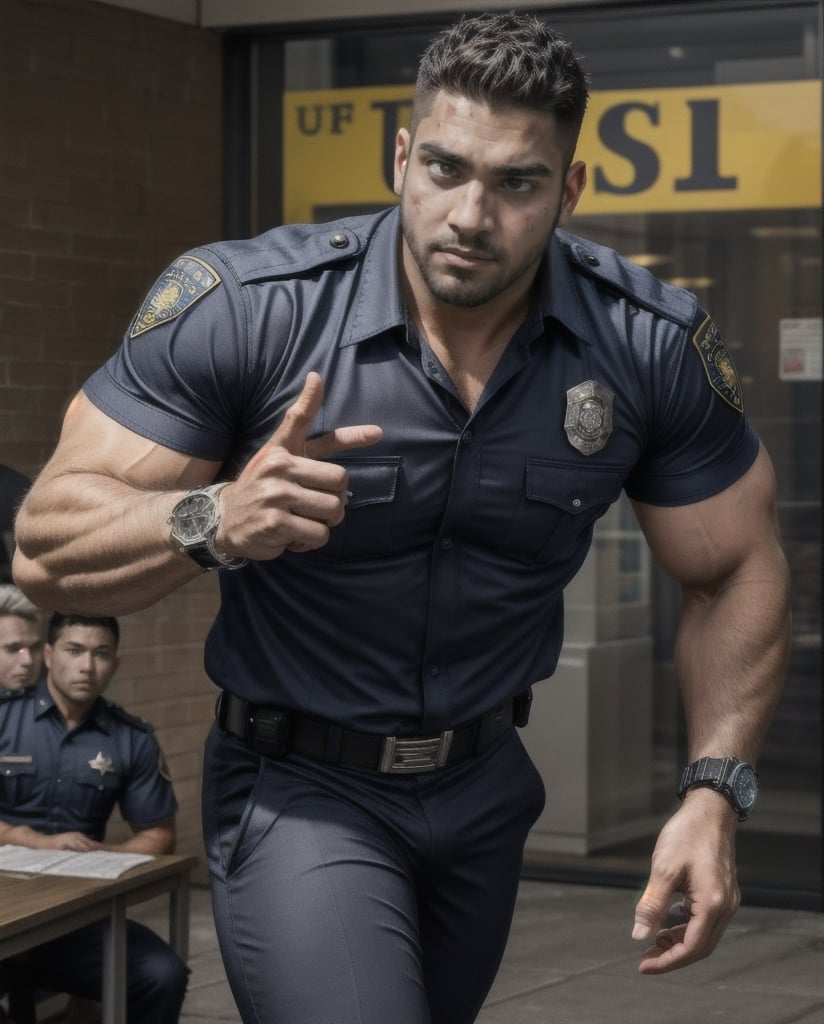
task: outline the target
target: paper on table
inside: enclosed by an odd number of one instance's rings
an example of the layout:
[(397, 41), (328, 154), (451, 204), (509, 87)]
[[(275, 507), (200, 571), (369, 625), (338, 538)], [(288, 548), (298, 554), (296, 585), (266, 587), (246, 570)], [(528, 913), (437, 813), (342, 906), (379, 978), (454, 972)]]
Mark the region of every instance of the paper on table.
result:
[(48, 874), (107, 879), (115, 879), (133, 867), (153, 859), (152, 855), (106, 851), (95, 851), (82, 853), (58, 850), (41, 850), (12, 845), (0, 846), (0, 870), (39, 874)]

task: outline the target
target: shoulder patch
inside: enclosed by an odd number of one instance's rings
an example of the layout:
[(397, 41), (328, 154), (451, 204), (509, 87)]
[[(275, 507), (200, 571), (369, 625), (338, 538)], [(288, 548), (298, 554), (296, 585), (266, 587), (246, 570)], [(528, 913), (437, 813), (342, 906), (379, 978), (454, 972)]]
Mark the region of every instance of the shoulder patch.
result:
[(221, 277), (209, 264), (196, 257), (187, 255), (181, 257), (165, 270), (150, 291), (132, 322), (128, 337), (134, 338), (179, 316), (187, 309), (221, 283)]
[(743, 398), (739, 379), (733, 363), (723, 343), (719, 331), (708, 315), (693, 336), (692, 342), (700, 356), (710, 385), (723, 400), (739, 412), (743, 412)]

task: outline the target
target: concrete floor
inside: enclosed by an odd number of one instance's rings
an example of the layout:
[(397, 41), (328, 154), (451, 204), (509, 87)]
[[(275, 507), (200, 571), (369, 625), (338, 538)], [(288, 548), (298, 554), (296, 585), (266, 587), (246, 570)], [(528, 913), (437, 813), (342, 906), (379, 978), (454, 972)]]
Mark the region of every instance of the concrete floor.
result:
[[(640, 948), (629, 938), (636, 894), (627, 889), (523, 881), (505, 960), (477, 1024), (645, 1024), (712, 1024), (824, 1024), (824, 914), (742, 906), (713, 957), (682, 971), (658, 978), (641, 977), (636, 971)], [(185, 1024), (234, 1024), (240, 1020), (226, 982), (217, 946), (206, 889), (192, 890), (190, 946), (191, 979), (181, 1021)], [(166, 907), (160, 901), (134, 908), (134, 915), (163, 933)]]

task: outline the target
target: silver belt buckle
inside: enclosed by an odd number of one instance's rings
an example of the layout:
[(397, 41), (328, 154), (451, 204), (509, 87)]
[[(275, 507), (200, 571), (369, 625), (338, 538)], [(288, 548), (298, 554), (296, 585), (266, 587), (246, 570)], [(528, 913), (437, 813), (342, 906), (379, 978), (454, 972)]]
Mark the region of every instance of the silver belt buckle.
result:
[(434, 737), (405, 739), (393, 736), (385, 737), (382, 745), (379, 769), (381, 773), (409, 773), (433, 771), (446, 763), (453, 736), (453, 730), (447, 730)]

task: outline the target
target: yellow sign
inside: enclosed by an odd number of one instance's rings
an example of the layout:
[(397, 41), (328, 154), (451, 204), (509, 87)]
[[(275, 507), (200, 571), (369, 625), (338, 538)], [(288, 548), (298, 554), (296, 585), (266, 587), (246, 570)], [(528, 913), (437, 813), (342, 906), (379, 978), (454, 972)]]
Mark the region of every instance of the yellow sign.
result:
[[(814, 208), (821, 206), (821, 82), (814, 80), (790, 82), (593, 92), (576, 154), (588, 164), (589, 183), (577, 211), (585, 215), (749, 209)], [(366, 208), (381, 208), (397, 201), (391, 187), (395, 134), (408, 123), (413, 89), (410, 85), (286, 93), (284, 100), (284, 222), (317, 222)]]

